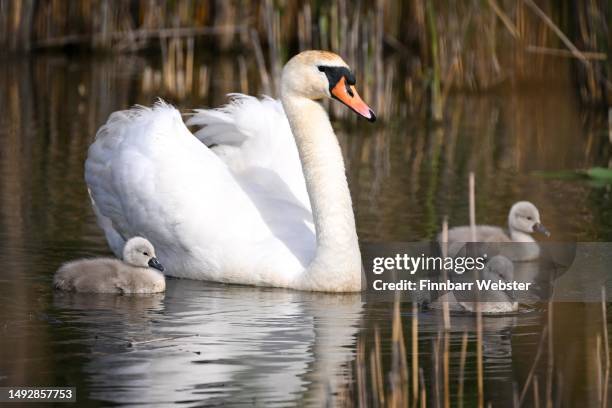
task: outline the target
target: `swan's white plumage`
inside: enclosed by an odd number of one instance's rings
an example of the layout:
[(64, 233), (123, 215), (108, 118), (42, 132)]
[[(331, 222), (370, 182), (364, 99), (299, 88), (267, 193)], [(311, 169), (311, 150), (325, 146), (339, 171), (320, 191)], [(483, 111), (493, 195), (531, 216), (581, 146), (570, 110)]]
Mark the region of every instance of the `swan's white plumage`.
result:
[[(287, 287), (293, 278), (303, 270), (313, 256), (315, 244), (310, 211), (281, 193), (283, 180), (270, 183), (275, 177), (268, 175), (268, 183), (249, 183), (249, 179), (268, 170), (261, 164), (250, 162), (248, 172), (238, 172), (190, 133), (177, 109), (160, 101), (152, 108), (140, 107), (113, 113), (105, 125), (99, 130), (89, 151), (85, 167), (85, 177), (100, 225), (104, 229), (110, 245), (117, 255), (122, 240), (137, 235), (148, 236), (158, 251), (159, 258), (171, 276), (251, 284), (267, 284), (271, 281)], [(221, 116), (220, 112), (208, 111), (208, 117)], [(254, 140), (266, 134), (250, 134)]]
[[(361, 259), (351, 199), (341, 150), (326, 112), (318, 101), (330, 97), (331, 80), (324, 71), (349, 66), (338, 56), (329, 52), (305, 51), (292, 58), (284, 67), (281, 79), (281, 105), (276, 101), (236, 95), (231, 103), (221, 109), (196, 112), (191, 124), (205, 126), (198, 133), (200, 140), (189, 132), (177, 110), (159, 101), (152, 109), (141, 107), (113, 114), (90, 148), (86, 165), (86, 180), (101, 223), (111, 240), (121, 241), (136, 234), (147, 236), (159, 250), (159, 257), (170, 275), (225, 282), (283, 287), (305, 290), (344, 292), (361, 290)], [(349, 106), (358, 105), (362, 116), (373, 120), (373, 114), (353, 89), (345, 102)]]
[[(301, 165), (295, 141), (284, 110), (280, 101), (265, 96), (261, 99), (241, 94), (231, 94), (230, 103), (218, 109), (197, 109), (188, 121), (189, 125), (202, 126), (194, 135), (212, 149), (228, 166), (235, 175), (250, 184), (265, 186), (279, 198), (291, 201), (295, 199), (310, 211), (310, 206)], [(284, 186), (288, 187), (290, 191), (282, 191)]]

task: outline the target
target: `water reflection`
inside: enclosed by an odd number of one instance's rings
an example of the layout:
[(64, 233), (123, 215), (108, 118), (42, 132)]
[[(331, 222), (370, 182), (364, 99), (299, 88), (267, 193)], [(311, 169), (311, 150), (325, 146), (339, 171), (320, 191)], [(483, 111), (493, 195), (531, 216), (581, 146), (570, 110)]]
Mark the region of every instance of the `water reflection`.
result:
[[(191, 79), (172, 79), (158, 60), (131, 56), (76, 58), (48, 55), (32, 59), (15, 59), (0, 66), (0, 218), (0, 385), (75, 384), (81, 401), (135, 402), (148, 400), (216, 403), (222, 401), (285, 405), (295, 401), (320, 406), (328, 397), (328, 385), (339, 391), (353, 383), (351, 371), (358, 336), (371, 345), (375, 326), (384, 340), (391, 337), (391, 305), (362, 302), (359, 296), (331, 296), (171, 280), (166, 295), (146, 297), (56, 295), (50, 290), (51, 275), (63, 260), (109, 253), (91, 210), (83, 180), (83, 160), (97, 129), (111, 112), (137, 103), (149, 105), (159, 95), (182, 108), (221, 105), (227, 92), (246, 91), (256, 95), (262, 88), (251, 58), (197, 56)], [(387, 101), (389, 115), (376, 127), (363, 127), (354, 119), (334, 123), (343, 149), (357, 217), (358, 233), (362, 241), (418, 241), (433, 238), (446, 214), (452, 227), (468, 223), (467, 173), (474, 169), (477, 180), (477, 220), (484, 223), (504, 226), (510, 203), (527, 198), (537, 205), (555, 240), (603, 241), (612, 239), (612, 218), (609, 188), (533, 176), (532, 170), (573, 169), (608, 164), (612, 151), (608, 145), (604, 120), (579, 112), (568, 82), (541, 89), (499, 89), (496, 93), (448, 95), (446, 120), (436, 126), (423, 119), (422, 94), (407, 102), (398, 98)], [(597, 402), (597, 344), (601, 344), (601, 305), (562, 303), (553, 312), (555, 371), (564, 377), (553, 388), (569, 403)], [(523, 385), (536, 354), (542, 329), (548, 322), (544, 308), (509, 317), (484, 319), (486, 400), (512, 401), (514, 384)], [(435, 389), (433, 353), (441, 322), (438, 310), (419, 312), (419, 348), (428, 391)], [(475, 396), (474, 317), (461, 315), (452, 317), (451, 349), (459, 350), (464, 332), (469, 336), (465, 390), (469, 402)], [(547, 356), (544, 352), (535, 371), (544, 391)], [(451, 378), (458, 378), (459, 362), (451, 360)], [(383, 359), (390, 358), (390, 342), (382, 341)], [(410, 327), (411, 313), (404, 311), (404, 328)], [(456, 398), (455, 379), (450, 386)]]
[(331, 295), (219, 285), (173, 279), (168, 281), (168, 290), (165, 296), (146, 297), (94, 296), (55, 294), (53, 304), (60, 311), (55, 317), (70, 325), (83, 325), (83, 335), (80, 341), (90, 346), (91, 356), (82, 369), (89, 377), (91, 398), (122, 403), (193, 401), (200, 403), (278, 403), (294, 401), (324, 401), (329, 386), (335, 390), (349, 381), (348, 362), (353, 359), (355, 338), (360, 322), (362, 305), (360, 295)]

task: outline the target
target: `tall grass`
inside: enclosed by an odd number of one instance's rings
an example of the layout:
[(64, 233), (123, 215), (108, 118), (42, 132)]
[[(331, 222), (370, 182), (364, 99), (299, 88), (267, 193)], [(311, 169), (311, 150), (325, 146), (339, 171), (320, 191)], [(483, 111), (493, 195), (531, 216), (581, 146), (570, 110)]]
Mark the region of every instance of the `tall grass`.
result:
[[(492, 401), (488, 400), (481, 388), (485, 377), (481, 369), (476, 372), (476, 384), (469, 384), (473, 389), (465, 390), (466, 367), (474, 365), (484, 346), (478, 339), (483, 337), (483, 324), (475, 325), (475, 333), (459, 332), (461, 340), (459, 349), (449, 347), (450, 330), (439, 331), (432, 345), (431, 361), (424, 364), (429, 369), (428, 382), (424, 381), (424, 367), (419, 365), (422, 341), (418, 329), (418, 307), (413, 303), (410, 314), (402, 313), (400, 302), (396, 301), (393, 308), (391, 338), (382, 339), (378, 328), (374, 332), (374, 342), (366, 342), (363, 337), (358, 340), (356, 359), (351, 363), (356, 380), (345, 390), (331, 390), (327, 400), (337, 406), (381, 407), (472, 406), (491, 406)], [(540, 339), (531, 368), (522, 384), (514, 384), (512, 401), (495, 401), (503, 406), (525, 407), (529, 406), (544, 407), (562, 406), (570, 401), (564, 400), (562, 373), (555, 366), (555, 360), (561, 353), (555, 354), (554, 345), (556, 341), (553, 328), (553, 304), (548, 302), (547, 323), (542, 327)], [(598, 346), (594, 361), (584, 362), (588, 366), (598, 368), (600, 374), (596, 385), (598, 392), (598, 406), (606, 407), (609, 399), (609, 378), (610, 364), (605, 292), (602, 288), (601, 317), (601, 332), (597, 333)], [(413, 322), (410, 339), (404, 338), (403, 316), (407, 316)], [(545, 380), (545, 392), (541, 394), (537, 367), (544, 363)], [(456, 362), (459, 370), (452, 375), (448, 368), (451, 361)], [(381, 352), (385, 345), (390, 345), (390, 352), (388, 360)], [(409, 342), (413, 349), (410, 355), (405, 352)], [(408, 367), (412, 362), (413, 370), (409, 373)], [(546, 355), (546, 362), (541, 358)]]
[[(583, 101), (593, 104), (608, 103), (611, 95), (609, 53), (609, 26), (611, 7), (606, 0), (583, 2), (547, 0), (499, 0), (454, 2), (438, 0), (392, 1), (307, 0), (291, 1), (272, 0), (222, 1), (181, 0), (170, 2), (150, 0), (85, 0), (76, 2), (65, 0), (0, 0), (0, 45), (5, 52), (25, 52), (42, 49), (76, 47), (80, 49), (121, 52), (150, 48), (161, 50), (170, 37), (197, 39), (196, 46), (222, 50), (256, 50), (259, 43), (267, 62), (258, 68), (268, 70), (269, 86), (274, 87), (283, 62), (294, 52), (308, 48), (332, 49), (342, 55), (361, 72), (361, 82), (367, 84), (367, 95), (384, 111), (388, 110), (385, 90), (400, 89), (409, 98), (414, 86), (430, 88), (432, 118), (441, 119), (446, 92), (451, 88), (490, 89), (506, 83), (551, 77), (549, 66), (552, 59), (571, 58), (578, 91)], [(402, 64), (386, 64), (389, 55), (400, 59)]]

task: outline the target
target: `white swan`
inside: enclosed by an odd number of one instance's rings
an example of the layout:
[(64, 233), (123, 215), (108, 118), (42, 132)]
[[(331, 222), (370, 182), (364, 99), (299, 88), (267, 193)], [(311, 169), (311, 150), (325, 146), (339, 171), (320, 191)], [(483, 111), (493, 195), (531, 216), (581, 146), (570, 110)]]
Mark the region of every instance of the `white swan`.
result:
[(154, 248), (149, 241), (141, 237), (132, 237), (125, 245), (123, 252), (123, 262), (117, 259), (111, 258), (82, 259), (65, 263), (58, 270), (53, 278), (54, 287), (61, 290), (91, 293), (157, 293), (165, 291), (165, 279), (162, 273), (164, 269), (161, 263), (157, 260)]
[[(511, 207), (508, 217), (508, 231), (500, 227), (485, 225), (475, 225), (475, 240), (473, 240), (470, 226), (460, 226), (449, 229), (448, 234), (449, 253), (453, 253), (466, 242), (497, 243), (510, 245), (498, 245), (500, 252), (513, 261), (527, 261), (537, 259), (540, 251), (538, 245), (531, 234), (537, 232), (550, 237), (550, 233), (542, 223), (539, 212), (535, 205), (527, 201), (518, 201)], [(443, 243), (441, 232), (437, 237), (439, 243)]]
[[(194, 121), (209, 125), (199, 135), (205, 142), (216, 147), (209, 148), (190, 133), (177, 110), (161, 102), (151, 109), (142, 107), (114, 113), (99, 131), (88, 153), (85, 174), (95, 212), (111, 248), (117, 253), (125, 239), (137, 235), (147, 236), (159, 250), (159, 258), (167, 266), (167, 274), (179, 277), (243, 284), (283, 287), (304, 290), (341, 292), (361, 290), (361, 260), (352, 207), (341, 150), (326, 113), (318, 100), (329, 97), (339, 100), (363, 117), (373, 121), (376, 117), (355, 91), (354, 76), (340, 56), (327, 52), (307, 50), (292, 58), (284, 67), (281, 80), (281, 107), (276, 102), (265, 100), (259, 103), (243, 96), (224, 109), (199, 113)], [(303, 169), (295, 170), (300, 161)]]

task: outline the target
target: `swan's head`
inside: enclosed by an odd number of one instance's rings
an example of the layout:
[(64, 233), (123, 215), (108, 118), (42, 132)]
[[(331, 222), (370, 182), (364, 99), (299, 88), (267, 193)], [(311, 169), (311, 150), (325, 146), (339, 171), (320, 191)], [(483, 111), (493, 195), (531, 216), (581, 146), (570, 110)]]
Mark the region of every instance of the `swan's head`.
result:
[(289, 60), (284, 67), (281, 80), (281, 86), (283, 95), (299, 96), (314, 100), (326, 98), (336, 99), (350, 108), (359, 115), (371, 121), (375, 121), (376, 117), (374, 113), (358, 94), (355, 88), (355, 77), (347, 64), (343, 61), (341, 57), (331, 52), (310, 50), (302, 52)]
[(123, 252), (123, 260), (127, 263), (133, 266), (146, 268), (151, 267), (163, 272), (164, 268), (156, 257), (155, 251), (153, 246), (147, 239), (140, 237), (133, 237), (126, 242)]
[(541, 233), (550, 237), (550, 233), (541, 222), (539, 212), (535, 205), (527, 201), (521, 201), (514, 204), (511, 209), (509, 215), (509, 228), (512, 230), (530, 234), (536, 232)]

